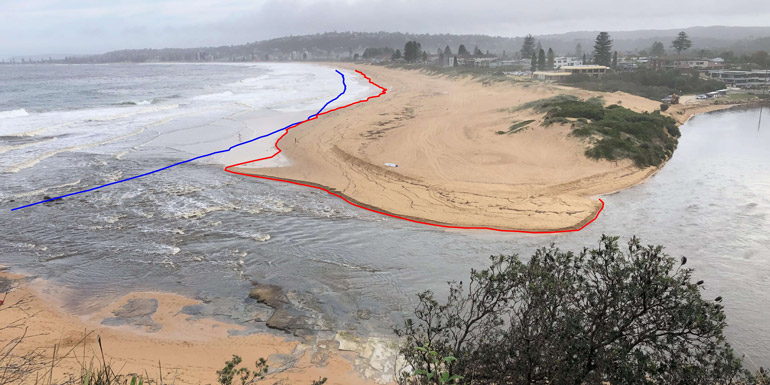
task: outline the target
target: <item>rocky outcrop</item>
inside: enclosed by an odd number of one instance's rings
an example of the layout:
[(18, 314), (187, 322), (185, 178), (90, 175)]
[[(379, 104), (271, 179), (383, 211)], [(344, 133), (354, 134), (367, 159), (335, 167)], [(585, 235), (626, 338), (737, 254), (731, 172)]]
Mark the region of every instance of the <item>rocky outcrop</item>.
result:
[(249, 298), (275, 309), (266, 322), (266, 326), (289, 333), (307, 340), (312, 339), (315, 333), (321, 330), (330, 330), (331, 323), (323, 314), (311, 296), (303, 295), (293, 291), (285, 293), (282, 288), (276, 285), (264, 284), (256, 284), (249, 294)]
[(288, 304), (289, 302), (281, 287), (276, 285), (264, 284), (258, 284), (249, 292), (249, 297), (269, 306), (275, 309), (281, 308)]
[(101, 323), (108, 326), (118, 326), (129, 325), (138, 327), (142, 327), (149, 332), (156, 332), (162, 329), (162, 325), (158, 324), (153, 321), (152, 316), (157, 311), (158, 305), (158, 300), (154, 298), (139, 298), (130, 300), (120, 308), (112, 312), (115, 317), (105, 318)]

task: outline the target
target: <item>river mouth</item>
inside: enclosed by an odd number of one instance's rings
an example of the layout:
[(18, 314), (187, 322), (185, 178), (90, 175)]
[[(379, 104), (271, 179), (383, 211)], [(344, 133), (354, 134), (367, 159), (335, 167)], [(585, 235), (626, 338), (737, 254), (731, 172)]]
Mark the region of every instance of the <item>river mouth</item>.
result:
[[(551, 235), (500, 234), (487, 232), (446, 231), (390, 219), (356, 209), (317, 190), (226, 174), (216, 165), (196, 164), (79, 197), (49, 203), (8, 216), (0, 236), (1, 263), (67, 288), (61, 300), (73, 314), (88, 314), (104, 304), (133, 291), (167, 291), (199, 299), (204, 303), (190, 313), (215, 316), (264, 332), (268, 320), (248, 318), (249, 311), (269, 314), (270, 309), (247, 296), (256, 284), (277, 285), (291, 297), (293, 309), (309, 323), (287, 331), (302, 336), (306, 330), (324, 335), (341, 331), (363, 336), (388, 336), (414, 308), (417, 292), (430, 289), (443, 294), (446, 281), (467, 279), (470, 269), (486, 266), (490, 255), (516, 253), (526, 259), (537, 248), (555, 242), (559, 248), (574, 250), (597, 245), (602, 233), (626, 239), (637, 234), (645, 244), (663, 244), (671, 256), (686, 255), (695, 270), (695, 279), (705, 279), (705, 296), (723, 296), (728, 318), (727, 336), (738, 352), (748, 355), (757, 365), (770, 365), (770, 236), (770, 150), (769, 124), (757, 128), (759, 110), (711, 113), (694, 117), (682, 127), (682, 137), (673, 158), (648, 182), (602, 198), (607, 205), (598, 220), (579, 233)], [(56, 185), (46, 195), (80, 186), (91, 186), (122, 176), (136, 175), (170, 159), (151, 148), (117, 157), (115, 151), (69, 152), (41, 161), (39, 165), (10, 174), (1, 202), (5, 208), (22, 199), (17, 193)]]

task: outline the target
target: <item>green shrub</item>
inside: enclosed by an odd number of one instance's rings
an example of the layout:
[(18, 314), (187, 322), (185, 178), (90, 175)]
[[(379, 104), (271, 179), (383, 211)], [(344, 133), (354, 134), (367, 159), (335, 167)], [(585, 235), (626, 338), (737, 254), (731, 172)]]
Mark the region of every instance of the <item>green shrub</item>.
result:
[(523, 130), (524, 129), (530, 124), (534, 122), (534, 120), (527, 120), (525, 121), (515, 122), (511, 125), (507, 131), (496, 131), (496, 133), (500, 135), (507, 134), (511, 134), (516, 133)]
[[(585, 248), (576, 253), (560, 250), (553, 245), (538, 250), (529, 258), (508, 255), (492, 256), (489, 268), (471, 271), (470, 281), (450, 282), (447, 298), (442, 301), (431, 291), (420, 293), (414, 313), (397, 332), (402, 338), (401, 352), (407, 364), (420, 373), (449, 373), (443, 377), (461, 376), (464, 385), (516, 384), (762, 384), (761, 380), (743, 369), (741, 360), (726, 340), (723, 332), (727, 322), (721, 297), (706, 297), (702, 281), (695, 281), (693, 270), (685, 266), (687, 258), (675, 259), (665, 254), (662, 246), (644, 246), (635, 236), (623, 248), (616, 237), (602, 236), (599, 248)], [(433, 374), (430, 381), (405, 382), (409, 384), (441, 384)], [(447, 362), (440, 357), (454, 357)], [(758, 375), (766, 379), (763, 369)]]
[(562, 95), (555, 97), (532, 102), (524, 105), (546, 114), (543, 122), (547, 126), (556, 123), (569, 123), (570, 119), (574, 119), (572, 135), (580, 137), (597, 137), (591, 148), (587, 149), (585, 154), (590, 158), (614, 160), (626, 158), (633, 160), (638, 167), (658, 166), (671, 156), (681, 134), (674, 119), (659, 113), (638, 113), (617, 104), (604, 107), (600, 99), (594, 98), (584, 101), (568, 95)]
[(660, 111), (664, 112), (668, 110), (669, 108), (669, 104), (665, 103), (661, 103), (660, 106)]
[(544, 99), (536, 100), (531, 102), (525, 103), (519, 106), (513, 110), (514, 112), (520, 110), (528, 109), (532, 109), (538, 112), (545, 112), (549, 110), (555, 104), (571, 101), (576, 101), (580, 99), (576, 96), (570, 95), (558, 95), (553, 97)]

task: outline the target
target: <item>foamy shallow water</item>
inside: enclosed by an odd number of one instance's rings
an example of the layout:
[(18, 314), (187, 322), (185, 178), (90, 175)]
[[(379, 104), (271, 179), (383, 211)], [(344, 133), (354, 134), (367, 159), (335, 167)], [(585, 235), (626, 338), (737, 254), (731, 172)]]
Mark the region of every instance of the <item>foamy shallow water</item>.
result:
[[(50, 279), (69, 288), (67, 300), (78, 313), (92, 310), (79, 307), (78, 297), (113, 298), (134, 290), (166, 290), (206, 300), (238, 321), (253, 281), (271, 283), (315, 297), (314, 313), (323, 313), (340, 329), (387, 334), (410, 310), (418, 291), (430, 289), (442, 292), (447, 280), (466, 279), (470, 268), (487, 265), (488, 255), (518, 253), (524, 256), (552, 241), (569, 250), (596, 245), (602, 232), (627, 238), (638, 234), (645, 243), (664, 244), (672, 256), (687, 255), (698, 279), (705, 279), (707, 296), (723, 295), (729, 321), (728, 336), (739, 352), (748, 353), (757, 364), (770, 365), (770, 253), (770, 170), (770, 124), (757, 131), (757, 111), (719, 113), (695, 117), (682, 129), (683, 137), (673, 159), (647, 183), (603, 198), (608, 205), (599, 220), (580, 233), (553, 235), (502, 234), (482, 232), (450, 232), (394, 220), (357, 210), (322, 192), (222, 173), (220, 165), (233, 159), (217, 159), (195, 163), (91, 193), (11, 213), (9, 208), (36, 200), (43, 195), (58, 195), (140, 173), (238, 140), (237, 133), (255, 134), (285, 119), (287, 125), (340, 92), (337, 73), (323, 67), (288, 65), (221, 81), (222, 88), (212, 87), (205, 92), (145, 106), (97, 107), (132, 112), (164, 105), (179, 105), (169, 110), (137, 113), (120, 124), (90, 122), (74, 131), (69, 125), (35, 136), (9, 136), (39, 129), (43, 126), (0, 123), (2, 146), (24, 145), (27, 140), (51, 140), (43, 152), (31, 146), (0, 153), (2, 182), (0, 204), (6, 212), (0, 233), (0, 263)], [(85, 138), (96, 144), (108, 137), (102, 131), (121, 136), (148, 124), (186, 112), (192, 113), (146, 129), (142, 133), (83, 149), (61, 152), (15, 172), (2, 171), (17, 164), (4, 158), (9, 154), (22, 162), (56, 149), (80, 143), (69, 136)], [(260, 108), (252, 95), (246, 108), (231, 100), (241, 83), (283, 95)], [(316, 78), (317, 100), (291, 91)], [(49, 113), (25, 106), (29, 119)], [(197, 95), (218, 95), (212, 100), (191, 100)], [(238, 121), (264, 122), (246, 129)], [(284, 81), (259, 86), (273, 76)], [(133, 100), (149, 100), (146, 95), (128, 95)], [(44, 123), (52, 126), (69, 122), (51, 120)], [(357, 86), (367, 96), (373, 91)], [(250, 154), (268, 150), (256, 148)], [(250, 88), (248, 95), (260, 92)]]

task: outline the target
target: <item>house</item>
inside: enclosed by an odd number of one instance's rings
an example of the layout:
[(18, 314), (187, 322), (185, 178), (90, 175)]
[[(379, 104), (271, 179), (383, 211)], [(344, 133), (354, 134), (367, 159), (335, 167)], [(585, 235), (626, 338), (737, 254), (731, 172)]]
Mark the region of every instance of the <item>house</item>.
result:
[(582, 74), (594, 77), (600, 77), (605, 74), (610, 68), (605, 66), (597, 65), (577, 65), (575, 66), (562, 66), (558, 71), (537, 71), (532, 74), (532, 77), (544, 81), (560, 81), (569, 76), (577, 74)]
[(680, 56), (669, 56), (650, 59), (650, 68), (655, 69), (691, 69), (704, 70), (720, 68), (724, 68), (724, 60), (720, 58), (713, 59), (691, 58)]
[(487, 57), (485, 58), (474, 58), (472, 59), (474, 67), (496, 67), (500, 65), (497, 62), (497, 58), (495, 57)]
[(537, 71), (531, 74), (534, 79), (545, 81), (552, 81), (557, 82), (562, 80), (566, 77), (573, 75), (571, 72), (549, 71)]
[(564, 66), (560, 68), (560, 72), (568, 72), (571, 74), (585, 74), (594, 77), (599, 77), (605, 74), (610, 68), (606, 66), (598, 65), (576, 65), (574, 66)]
[(745, 88), (770, 88), (770, 71), (766, 70), (741, 71), (735, 70), (711, 70), (707, 72), (709, 78), (722, 80), (728, 87)]
[(554, 66), (557, 70), (558, 69), (563, 66), (572, 66), (583, 65), (582, 58), (570, 57), (556, 57), (554, 62)]

